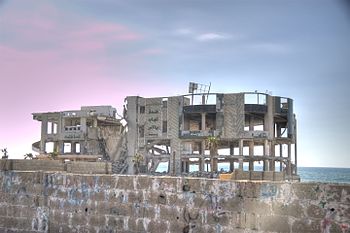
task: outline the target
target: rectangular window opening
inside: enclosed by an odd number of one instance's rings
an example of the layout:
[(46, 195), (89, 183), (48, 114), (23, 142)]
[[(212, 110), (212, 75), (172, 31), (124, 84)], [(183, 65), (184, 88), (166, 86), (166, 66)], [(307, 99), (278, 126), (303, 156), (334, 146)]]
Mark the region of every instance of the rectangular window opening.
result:
[(46, 142), (45, 145), (45, 152), (48, 153), (53, 153), (54, 151), (54, 142)]
[(71, 153), (72, 152), (71, 148), (72, 150), (72, 146), (71, 143), (66, 143), (68, 142), (64, 143), (64, 145), (63, 152), (66, 153)]
[(75, 146), (75, 153), (80, 154), (81, 150), (80, 143), (76, 143)]
[(167, 133), (167, 121), (163, 121), (162, 127), (162, 131), (163, 133)]
[(144, 114), (145, 112), (145, 106), (140, 106), (139, 111), (140, 114)]
[(47, 122), (47, 134), (52, 134), (52, 122)]

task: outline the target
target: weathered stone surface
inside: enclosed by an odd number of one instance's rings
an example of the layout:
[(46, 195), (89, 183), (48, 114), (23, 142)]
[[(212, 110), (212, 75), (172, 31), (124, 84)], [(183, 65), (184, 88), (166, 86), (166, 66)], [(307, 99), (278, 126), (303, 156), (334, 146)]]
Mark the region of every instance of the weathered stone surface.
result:
[(260, 220), (259, 220), (261, 228), (262, 231), (277, 232), (290, 232), (290, 229), (291, 227), (288, 222), (288, 217), (280, 216), (260, 216)]
[(34, 232), (38, 233), (55, 232), (165, 232), (213, 232), (217, 233), (232, 232), (318, 232), (329, 228), (331, 232), (341, 232), (341, 228), (347, 226), (350, 214), (349, 189), (350, 185), (304, 184), (273, 182), (246, 182), (224, 181), (213, 179), (139, 176), (93, 175), (73, 174), (37, 171), (33, 172), (0, 172), (0, 232)]

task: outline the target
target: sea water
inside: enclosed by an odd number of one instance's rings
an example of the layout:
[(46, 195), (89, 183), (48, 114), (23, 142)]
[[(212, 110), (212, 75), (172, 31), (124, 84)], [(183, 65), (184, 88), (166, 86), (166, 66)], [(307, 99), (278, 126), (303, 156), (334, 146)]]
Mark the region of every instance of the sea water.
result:
[(337, 183), (346, 183), (350, 184), (350, 168), (339, 168), (319, 167), (298, 167), (298, 174), (301, 178), (301, 182), (318, 182)]

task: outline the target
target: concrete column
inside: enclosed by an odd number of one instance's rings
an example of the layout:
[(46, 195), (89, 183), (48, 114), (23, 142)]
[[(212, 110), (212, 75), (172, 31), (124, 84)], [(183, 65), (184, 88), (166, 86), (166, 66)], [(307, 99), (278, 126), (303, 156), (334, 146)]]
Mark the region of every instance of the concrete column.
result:
[(54, 134), (54, 124), (56, 123), (52, 122), (51, 123), (51, 134)]
[(201, 129), (202, 131), (206, 130), (206, 114), (205, 113), (201, 113)]
[(230, 148), (230, 155), (233, 156), (234, 154), (234, 147), (232, 142), (231, 141), (229, 146)]
[[(234, 147), (232, 142), (231, 141), (229, 145), (230, 147), (230, 156), (233, 156), (234, 154)], [(230, 171), (232, 172), (234, 169), (234, 163), (233, 159), (229, 159), (230, 163)]]
[(292, 175), (291, 162), (291, 143), (288, 143), (288, 159), (287, 170), (287, 174), (291, 176)]
[(63, 154), (63, 148), (64, 144), (63, 141), (59, 141), (57, 147), (58, 150), (56, 151), (60, 154)]
[[(243, 139), (240, 139), (239, 142), (239, 156), (243, 156), (243, 141), (244, 143)], [(243, 170), (243, 160), (241, 157), (239, 160), (239, 170)]]
[(229, 159), (230, 165), (230, 172), (233, 172), (234, 170), (234, 163), (233, 159)]
[(274, 104), (273, 97), (269, 95), (266, 96), (267, 106), (267, 113), (265, 114), (264, 121), (264, 131), (267, 131), (268, 133), (268, 139), (270, 139), (270, 140), (274, 138), (274, 127), (273, 116)]
[(84, 134), (85, 133), (87, 132), (87, 128), (86, 123), (87, 119), (85, 117), (81, 117), (80, 120), (81, 130)]
[(48, 121), (46, 117), (43, 117), (41, 124), (41, 136), (40, 149), (40, 153), (44, 153), (46, 150), (45, 146), (46, 142), (47, 129)]
[[(275, 157), (275, 144), (273, 140), (271, 143), (271, 149), (270, 147), (271, 152), (270, 156), (273, 157)], [(276, 161), (272, 160), (270, 162), (270, 169), (271, 171), (275, 171), (275, 162)]]
[(254, 120), (253, 116), (250, 116), (249, 120), (250, 118), (249, 123), (249, 131), (254, 131)]
[(298, 169), (297, 164), (297, 122), (295, 119), (295, 151), (294, 149), (295, 157), (295, 173), (298, 174), (297, 171), (297, 167)]
[(254, 170), (254, 166), (252, 158), (253, 158), (254, 154), (254, 141), (250, 141), (249, 144), (249, 159), (250, 157), (249, 164), (249, 171), (253, 171)]
[[(266, 139), (265, 138), (264, 145), (264, 156), (270, 156), (270, 154), (269, 141)], [(266, 171), (270, 171), (269, 161), (266, 159), (265, 158), (263, 165), (264, 169), (262, 170)]]
[(200, 163), (200, 171), (204, 171), (205, 167), (204, 168), (205, 164), (205, 140), (202, 140), (201, 145), (200, 156), (201, 154)]
[[(283, 144), (279, 144), (280, 149), (279, 147), (280, 151), (280, 156), (282, 159), (283, 155)], [(280, 166), (280, 171), (283, 171), (283, 164), (281, 159)]]

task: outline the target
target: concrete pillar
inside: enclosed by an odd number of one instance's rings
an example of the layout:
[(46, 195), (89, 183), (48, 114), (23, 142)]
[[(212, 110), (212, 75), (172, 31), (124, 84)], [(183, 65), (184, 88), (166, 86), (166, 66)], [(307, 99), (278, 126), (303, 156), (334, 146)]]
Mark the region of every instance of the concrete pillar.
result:
[(230, 156), (233, 156), (234, 154), (234, 146), (232, 142), (231, 141), (229, 145), (230, 149)]
[[(283, 156), (283, 144), (279, 144), (280, 153), (280, 157), (282, 158)], [(280, 162), (280, 171), (283, 171), (283, 165), (282, 160)]]
[[(232, 142), (229, 143), (230, 151), (230, 156), (233, 156), (234, 154), (234, 147)], [(230, 163), (230, 171), (232, 172), (234, 169), (234, 160), (233, 159), (229, 159)]]
[(185, 168), (185, 172), (188, 173), (189, 171), (189, 165), (190, 165), (188, 160), (186, 160), (185, 163), (186, 164)]
[[(264, 141), (264, 156), (268, 156), (269, 158), (270, 154), (269, 142), (266, 138)], [(266, 158), (263, 163), (264, 171), (270, 171), (269, 161)]]
[(51, 122), (51, 134), (54, 134), (54, 127), (55, 123), (53, 122)]
[(64, 145), (63, 141), (59, 141), (57, 147), (57, 151), (59, 154), (63, 154), (63, 149)]
[(273, 116), (274, 104), (273, 97), (269, 95), (266, 96), (267, 106), (267, 113), (265, 114), (264, 121), (264, 131), (267, 131), (268, 133), (268, 139), (270, 140), (274, 138), (274, 123)]
[(254, 153), (254, 141), (249, 141), (249, 171), (253, 171), (254, 169), (253, 159)]
[(291, 162), (291, 143), (288, 143), (288, 160), (287, 169), (287, 173), (290, 177), (292, 175)]
[(206, 130), (206, 114), (205, 113), (201, 113), (201, 129), (202, 131)]
[(295, 149), (294, 151), (295, 155), (294, 153), (295, 157), (295, 174), (299, 174), (297, 172), (297, 167), (298, 169), (297, 164), (297, 122), (295, 119)]
[(40, 153), (44, 153), (46, 150), (45, 146), (46, 142), (47, 132), (48, 119), (45, 117), (43, 117), (41, 124), (41, 136), (40, 149)]
[(253, 116), (250, 116), (249, 120), (250, 118), (249, 123), (249, 131), (254, 131), (254, 120)]
[(204, 165), (205, 167), (205, 140), (202, 140), (201, 145), (200, 156), (201, 154), (200, 162), (200, 166), (199, 170), (202, 171), (206, 170), (205, 169)]
[(243, 170), (243, 143), (244, 145), (243, 141), (244, 143), (243, 139), (239, 139), (239, 157), (240, 155), (239, 162), (239, 170)]
[(230, 165), (230, 172), (233, 172), (234, 170), (234, 163), (233, 159), (229, 159)]
[(80, 120), (81, 130), (84, 134), (85, 133), (87, 132), (87, 128), (86, 123), (87, 119), (85, 117), (81, 117)]
[[(275, 157), (275, 144), (273, 140), (271, 143), (271, 149), (270, 147), (271, 152), (270, 157)], [(270, 169), (271, 171), (275, 171), (275, 160), (270, 160)]]

